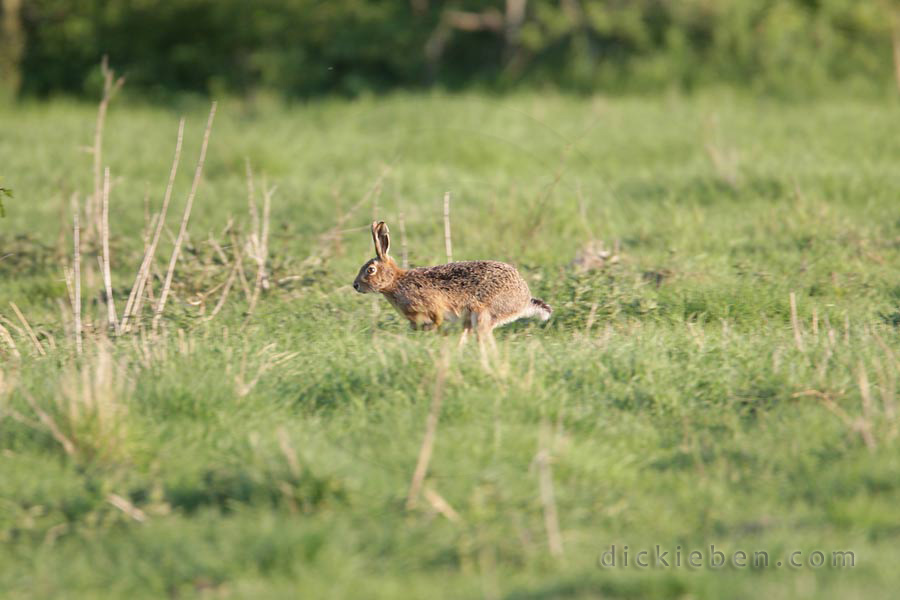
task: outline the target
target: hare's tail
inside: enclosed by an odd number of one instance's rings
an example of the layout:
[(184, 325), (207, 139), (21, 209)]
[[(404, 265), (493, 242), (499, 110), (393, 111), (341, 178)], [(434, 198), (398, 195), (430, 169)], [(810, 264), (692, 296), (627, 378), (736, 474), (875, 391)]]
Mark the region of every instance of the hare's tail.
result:
[(552, 313), (552, 308), (545, 302), (537, 298), (531, 298), (528, 308), (528, 316), (534, 316), (538, 317), (543, 321), (547, 321), (550, 317)]

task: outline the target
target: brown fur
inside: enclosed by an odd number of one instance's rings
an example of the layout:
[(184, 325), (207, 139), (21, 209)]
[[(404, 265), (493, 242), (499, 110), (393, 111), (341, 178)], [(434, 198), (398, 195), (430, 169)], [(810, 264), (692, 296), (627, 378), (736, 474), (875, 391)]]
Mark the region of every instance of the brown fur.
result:
[(449, 317), (462, 319), (465, 332), (475, 328), (478, 334), (489, 333), (493, 328), (523, 317), (540, 316), (546, 321), (552, 311), (545, 302), (532, 298), (527, 284), (514, 267), (498, 261), (478, 261), (456, 262), (430, 267), (401, 269), (388, 254), (390, 243), (389, 232), (384, 222), (374, 222), (371, 228), (377, 256), (362, 265), (353, 287), (362, 293), (380, 292), (414, 327), (437, 328)]

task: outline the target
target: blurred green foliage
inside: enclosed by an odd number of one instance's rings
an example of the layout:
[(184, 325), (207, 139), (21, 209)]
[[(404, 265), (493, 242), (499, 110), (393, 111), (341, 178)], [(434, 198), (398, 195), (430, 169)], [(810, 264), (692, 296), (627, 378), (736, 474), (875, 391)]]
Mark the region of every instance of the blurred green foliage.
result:
[(891, 30), (895, 15), (887, 2), (847, 0), (491, 0), (253, 0), (24, 0), (20, 16), (26, 39), (20, 63), (23, 93), (34, 95), (93, 92), (99, 83), (99, 58), (107, 53), (113, 66), (128, 76), (130, 89), (147, 93), (179, 91), (246, 93), (258, 89), (273, 89), (293, 98), (324, 94), (356, 95), (363, 92), (436, 85), (449, 89), (476, 86), (502, 90), (516, 85), (555, 86), (578, 91), (651, 91), (673, 88), (688, 90), (722, 83), (780, 95), (818, 95), (837, 86), (858, 94), (881, 94), (893, 88)]
[(5, 217), (6, 213), (5, 212), (5, 207), (3, 201), (4, 196), (9, 198), (13, 198), (13, 190), (0, 186), (0, 218)]

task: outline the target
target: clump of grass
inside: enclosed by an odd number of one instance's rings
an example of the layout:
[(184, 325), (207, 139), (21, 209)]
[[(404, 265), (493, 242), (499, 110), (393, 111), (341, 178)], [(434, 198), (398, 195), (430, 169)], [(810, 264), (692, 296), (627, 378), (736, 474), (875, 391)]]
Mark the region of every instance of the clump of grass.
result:
[(124, 458), (127, 453), (128, 398), (134, 387), (127, 362), (114, 356), (109, 343), (99, 344), (80, 362), (73, 362), (63, 369), (55, 385), (48, 394), (37, 397), (29, 390), (20, 390), (26, 407), (21, 410), (10, 408), (9, 415), (20, 423), (50, 436), (66, 454), (76, 460), (89, 462), (93, 460), (109, 461)]

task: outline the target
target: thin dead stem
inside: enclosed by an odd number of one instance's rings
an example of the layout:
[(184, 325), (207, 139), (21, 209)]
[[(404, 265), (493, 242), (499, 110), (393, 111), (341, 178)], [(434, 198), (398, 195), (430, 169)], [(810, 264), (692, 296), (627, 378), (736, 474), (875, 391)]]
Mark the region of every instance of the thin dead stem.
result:
[(107, 302), (108, 322), (108, 326), (114, 330), (116, 334), (120, 333), (114, 301), (112, 287), (110, 261), (109, 236), (109, 205), (110, 183), (110, 171), (107, 166), (104, 170), (101, 216), (102, 267), (102, 270)]
[(401, 210), (398, 215), (398, 221), (400, 233), (401, 249), (401, 267), (404, 269), (408, 268), (408, 253), (406, 233), (404, 213)]
[(254, 232), (253, 240), (254, 258), (257, 263), (257, 272), (253, 291), (247, 313), (251, 315), (258, 301), (261, 291), (269, 288), (268, 277), (266, 271), (266, 263), (268, 252), (268, 242), (270, 222), (271, 198), (277, 188), (264, 188), (262, 223), (256, 223), (261, 228)]
[(206, 156), (211, 131), (216, 111), (217, 103), (213, 101), (210, 111), (202, 143), (200, 154), (190, 192), (187, 201), (178, 235), (176, 239), (163, 287), (155, 309), (152, 325), (152, 329), (156, 334), (162, 316), (170, 289), (182, 243), (185, 237), (193, 203), (200, 181)]
[(81, 311), (82, 306), (81, 291), (81, 265), (79, 213), (80, 211), (77, 195), (72, 195), (73, 221), (73, 272), (74, 290), (73, 303), (74, 335), (77, 354), (81, 355), (83, 348), (83, 329)]
[(143, 304), (144, 291), (151, 274), (151, 267), (165, 223), (167, 213), (180, 160), (185, 121), (183, 117), (179, 123), (175, 151), (168, 181), (153, 237), (145, 253), (137, 274), (123, 314), (121, 327), (123, 331), (127, 331), (128, 320), (133, 315), (140, 315)]
[(451, 196), (449, 190), (444, 194), (443, 205), (444, 229), (445, 249), (448, 263), (453, 262), (452, 253), (451, 228), (450, 215), (450, 202)]
[(246, 301), (249, 303), (252, 296), (243, 266), (243, 261), (241, 247), (234, 229), (230, 233), (232, 240), (232, 246), (234, 257), (235, 265), (240, 283), (245, 296)]
[(64, 435), (56, 423), (37, 403), (30, 395), (26, 394), (25, 398), (32, 410), (37, 414), (40, 421), (47, 429), (51, 435), (63, 448), (66, 453), (70, 456), (76, 454), (76, 445), (65, 435)]
[(27, 336), (40, 356), (46, 356), (46, 352), (40, 343), (30, 325), (24, 315), (19, 308), (14, 302), (10, 301), (9, 304), (15, 313), (17, 317), (23, 326), (24, 330), (27, 334)]
[(802, 333), (798, 317), (796, 296), (794, 292), (790, 292), (790, 311), (792, 328), (793, 330), (795, 343), (798, 350), (804, 351), (804, 346)]
[(560, 532), (557, 506), (554, 491), (551, 466), (551, 456), (548, 447), (549, 427), (546, 423), (542, 423), (539, 437), (540, 441), (539, 449), (535, 459), (539, 477), (539, 492), (544, 518), (544, 522), (548, 540), (548, 544), (551, 555), (558, 557), (562, 556), (564, 552), (561, 533)]
[(0, 336), (6, 343), (9, 347), (14, 356), (18, 359), (21, 359), (21, 355), (16, 345), (14, 340), (7, 329), (0, 323)]
[(97, 215), (101, 208), (102, 188), (102, 145), (105, 122), (109, 104), (113, 97), (121, 88), (124, 83), (124, 77), (115, 79), (114, 71), (108, 66), (108, 57), (104, 55), (101, 62), (101, 71), (104, 81), (103, 94), (98, 107), (93, 146), (91, 150), (93, 158), (93, 171), (94, 193), (88, 206), (88, 228), (95, 227), (94, 233), (99, 233), (102, 229), (102, 225), (98, 227), (91, 217)]
[(287, 462), (292, 476), (296, 479), (300, 477), (301, 473), (301, 466), (297, 457), (297, 453), (291, 444), (289, 434), (282, 425), (277, 431), (279, 447)]
[(132, 519), (138, 522), (144, 522), (148, 519), (146, 513), (137, 507), (132, 502), (117, 494), (109, 493), (106, 498), (109, 503), (116, 508)]
[[(900, 91), (900, 24), (895, 24), (892, 34), (893, 58), (895, 70), (895, 79), (898, 87), (898, 91)], [(900, 18), (895, 18), (895, 21), (900, 21)]]
[(262, 361), (257, 368), (256, 374), (248, 382), (247, 377), (247, 361), (248, 349), (245, 343), (243, 351), (238, 375), (235, 377), (236, 391), (237, 395), (242, 398), (248, 395), (255, 387), (263, 375), (270, 370), (274, 368), (287, 363), (297, 357), (299, 353), (293, 352), (272, 353), (276, 347), (274, 343), (265, 347), (256, 354), (262, 358)]
[(869, 451), (874, 451), (876, 448), (876, 443), (872, 433), (870, 423), (864, 418), (860, 418), (854, 419), (833, 400), (829, 394), (817, 390), (811, 389), (792, 394), (793, 398), (812, 396), (820, 399), (825, 407), (842, 421), (847, 428), (854, 432), (859, 433)]
[(453, 522), (458, 522), (462, 520), (459, 515), (447, 501), (439, 494), (429, 486), (425, 486), (423, 490), (423, 496), (435, 510), (450, 521)]
[(207, 321), (212, 320), (223, 308), (237, 275), (237, 266), (235, 262), (230, 271), (229, 275), (224, 285), (222, 292), (218, 301), (214, 308), (206, 318)]

